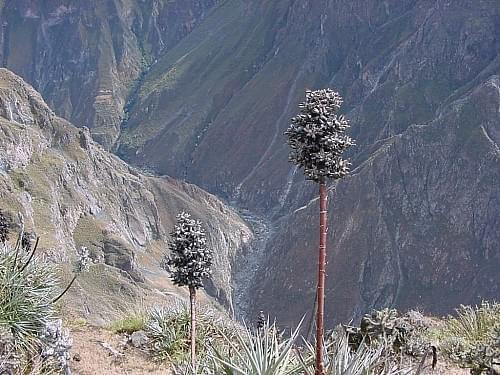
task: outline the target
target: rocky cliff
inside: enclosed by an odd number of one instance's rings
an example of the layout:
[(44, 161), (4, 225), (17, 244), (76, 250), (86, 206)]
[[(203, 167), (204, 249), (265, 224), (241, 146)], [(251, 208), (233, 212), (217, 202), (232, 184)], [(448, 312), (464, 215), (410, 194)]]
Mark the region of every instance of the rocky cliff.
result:
[(167, 273), (159, 269), (159, 260), (167, 247), (168, 233), (173, 227), (175, 216), (180, 210), (187, 210), (206, 223), (210, 246), (214, 248), (216, 273), (206, 289), (223, 303), (228, 303), (231, 297), (231, 270), (234, 257), (252, 237), (251, 231), (236, 213), (213, 196), (192, 185), (168, 178), (147, 176), (129, 166), (94, 142), (86, 128), (79, 130), (53, 113), (34, 89), (6, 69), (0, 69), (0, 207), (14, 218), (19, 211), (24, 217), (26, 229), (40, 236), (40, 250), (69, 269), (79, 247), (86, 246), (96, 264), (89, 274), (79, 278), (71, 293), (76, 308), (94, 316), (104, 316), (117, 309), (137, 303), (142, 298), (158, 297), (169, 293), (180, 294), (181, 290), (170, 285)]
[[(140, 32), (124, 22), (124, 30), (108, 29), (113, 40), (132, 32), (140, 40), (151, 40), (152, 50), (161, 50), (139, 77), (134, 84), (125, 85), (126, 97), (115, 106), (126, 115), (120, 123), (106, 120), (93, 127), (99, 141), (109, 145), (98, 133), (112, 132), (117, 154), (134, 164), (190, 181), (248, 210), (257, 233), (256, 250), (239, 265), (246, 275), (237, 275), (238, 285), (251, 285), (239, 299), (250, 301), (249, 312), (262, 309), (278, 316), (284, 323), (292, 323), (305, 312), (314, 296), (316, 237), (316, 188), (287, 162), (287, 148), (282, 134), (296, 110), (305, 88), (335, 87), (346, 98), (343, 109), (353, 126), (351, 133), (358, 145), (352, 152), (353, 174), (332, 189), (329, 237), (328, 322), (344, 320), (367, 309), (387, 305), (402, 307), (418, 305), (432, 313), (445, 312), (458, 303), (473, 303), (482, 298), (499, 298), (500, 275), (495, 270), (500, 254), (498, 227), (500, 213), (499, 168), (500, 4), (497, 0), (462, 0), (308, 1), (278, 0), (254, 2), (229, 0), (218, 2), (165, 2), (167, 8), (192, 9), (192, 26), (165, 49), (149, 38), (146, 27)], [(24, 15), (32, 3), (6, 1), (2, 17), (12, 26), (11, 8)], [(22, 75), (35, 85), (33, 62), (39, 60), (26, 53), (13, 65), (30, 67)], [(65, 62), (70, 80), (99, 67), (95, 60), (79, 70)], [(37, 66), (44, 72), (65, 55), (55, 48), (49, 63)], [(114, 7), (106, 19), (128, 19), (122, 5)], [(109, 45), (88, 42), (89, 50), (109, 51)], [(88, 101), (88, 94), (77, 86), (75, 97)], [(86, 22), (83, 13), (74, 13), (75, 25)], [(71, 17), (66, 12), (59, 18), (68, 24), (69, 34)], [(147, 0), (142, 3), (143, 8), (163, 3)], [(169, 25), (177, 25), (183, 17), (168, 20)]]
[[(351, 176), (330, 190), (329, 239), (326, 318), (330, 321), (348, 321), (373, 308), (396, 306), (402, 310), (417, 307), (432, 314), (446, 314), (460, 303), (499, 299), (500, 291), (499, 211), (500, 199), (500, 150), (498, 146), (499, 97), (498, 78), (491, 78), (452, 103), (435, 119), (427, 124), (411, 125), (403, 133), (384, 140), (376, 152), (354, 169)], [(270, 240), (273, 250), (252, 293), (259, 304), (279, 313), (283, 320), (294, 323), (301, 314), (309, 313), (315, 297), (315, 287), (317, 234), (312, 226), (317, 223), (318, 201), (314, 199), (279, 220), (275, 237)]]

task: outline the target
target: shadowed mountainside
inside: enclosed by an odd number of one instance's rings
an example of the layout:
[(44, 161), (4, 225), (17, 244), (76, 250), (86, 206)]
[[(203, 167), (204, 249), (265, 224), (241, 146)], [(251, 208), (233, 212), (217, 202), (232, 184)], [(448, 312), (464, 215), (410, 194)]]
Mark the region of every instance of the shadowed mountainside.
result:
[(493, 1), (395, 1), (373, 2), (348, 1), (299, 3), (286, 0), (256, 3), (235, 1), (222, 3), (195, 30), (161, 58), (145, 78), (122, 134), (119, 152), (134, 163), (190, 180), (213, 192), (228, 197), (272, 219), (274, 228), (254, 288), (250, 293), (254, 315), (260, 308), (275, 314), (288, 325), (302, 315), (314, 301), (316, 252), (316, 189), (286, 161), (288, 151), (282, 135), (306, 88), (336, 87), (346, 99), (344, 108), (353, 125), (351, 133), (359, 145), (352, 152), (353, 176), (339, 183), (331, 201), (327, 307), (328, 321), (349, 320), (374, 307), (393, 306), (404, 308), (417, 305), (434, 313), (445, 313), (458, 303), (474, 303), (483, 298), (496, 298), (500, 295), (499, 252), (500, 193), (499, 144), (500, 61), (499, 57), (500, 3)]

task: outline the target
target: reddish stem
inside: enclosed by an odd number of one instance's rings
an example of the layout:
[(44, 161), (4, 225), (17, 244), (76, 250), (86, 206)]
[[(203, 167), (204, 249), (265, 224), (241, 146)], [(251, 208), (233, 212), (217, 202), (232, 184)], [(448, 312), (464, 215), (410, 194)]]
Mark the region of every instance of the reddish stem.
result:
[(322, 181), (319, 186), (320, 198), (320, 242), (319, 249), (318, 272), (317, 297), (316, 334), (316, 366), (315, 375), (324, 375), (323, 353), (324, 337), (324, 306), (325, 284), (326, 251), (327, 219), (327, 191), (325, 183)]
[(191, 322), (190, 338), (191, 352), (191, 365), (193, 373), (195, 374), (197, 373), (196, 364), (196, 307), (196, 289), (193, 287), (189, 287), (190, 294)]

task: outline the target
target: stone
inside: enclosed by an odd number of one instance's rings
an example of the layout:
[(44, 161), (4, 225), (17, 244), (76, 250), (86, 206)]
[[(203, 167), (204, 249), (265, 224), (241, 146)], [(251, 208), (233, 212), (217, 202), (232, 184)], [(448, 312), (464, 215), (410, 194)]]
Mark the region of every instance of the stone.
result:
[(141, 348), (146, 346), (149, 341), (149, 339), (147, 335), (143, 330), (139, 330), (132, 333), (130, 337), (130, 341), (132, 345), (133, 346), (137, 348)]
[(135, 251), (123, 241), (113, 238), (110, 239), (104, 239), (104, 249), (103, 247), (105, 263), (124, 271), (136, 282), (143, 282), (146, 281), (137, 266), (135, 259)]

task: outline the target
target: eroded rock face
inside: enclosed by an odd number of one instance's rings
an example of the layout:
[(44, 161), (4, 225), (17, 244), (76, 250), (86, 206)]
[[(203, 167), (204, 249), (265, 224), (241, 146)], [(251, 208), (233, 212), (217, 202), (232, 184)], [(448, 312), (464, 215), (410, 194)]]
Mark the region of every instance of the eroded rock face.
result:
[(125, 244), (115, 239), (105, 239), (103, 244), (104, 262), (109, 265), (124, 271), (135, 281), (139, 282), (143, 282), (145, 281), (144, 277), (138, 269), (136, 262), (134, 251)]
[(168, 280), (168, 276), (160, 267), (160, 259), (167, 248), (168, 234), (172, 229), (176, 214), (181, 210), (187, 210), (207, 224), (208, 241), (216, 253), (214, 275), (208, 286), (209, 291), (225, 304), (230, 302), (232, 260), (240, 249), (253, 237), (251, 231), (235, 212), (213, 196), (192, 185), (165, 178), (147, 176), (132, 168), (94, 142), (85, 128), (79, 130), (66, 121), (56, 116), (47, 106), (37, 92), (12, 73), (0, 68), (0, 208), (11, 213), (21, 212), (25, 219), (26, 229), (37, 233), (40, 237), (40, 248), (55, 260), (69, 267), (79, 247), (86, 245), (96, 265), (90, 275), (82, 277), (79, 282), (81, 287), (74, 290), (77, 307), (99, 315), (141, 296), (145, 293), (154, 293), (154, 289), (180, 294), (180, 289), (173, 287)]
[[(421, 307), (432, 313), (446, 312), (458, 303), (474, 303), (483, 298), (498, 298), (500, 279), (492, 264), (499, 264), (499, 231), (492, 229), (499, 223), (499, 84), (498, 35), (500, 11), (497, 1), (474, 3), (462, 1), (311, 2), (300, 6), (285, 0), (265, 3), (221, 5), (174, 49), (165, 54), (145, 77), (121, 140), (120, 153), (134, 162), (176, 176), (184, 176), (208, 190), (229, 197), (271, 219), (271, 229), (260, 271), (256, 273), (254, 290), (248, 296), (253, 306), (252, 316), (262, 309), (277, 315), (284, 324), (292, 324), (313, 307), (316, 257), (316, 188), (286, 161), (288, 152), (283, 134), (306, 88), (335, 87), (346, 100), (344, 108), (353, 126), (351, 133), (358, 145), (350, 155), (355, 168), (352, 177), (340, 182), (331, 203), (329, 242), (330, 254), (327, 301), (328, 322), (345, 321), (376, 306)], [(224, 20), (215, 28), (215, 19)], [(173, 154), (160, 152), (167, 147)]]
[(158, 0), (116, 2), (112, 0), (72, 1), (28, 1), (8, 0), (1, 3), (0, 58), (2, 66), (10, 69), (31, 83), (48, 101), (57, 114), (69, 120), (76, 125), (89, 127), (97, 140), (106, 147), (111, 147), (119, 134), (121, 122), (126, 116), (124, 110), (129, 94), (133, 90), (141, 76), (158, 57), (190, 32), (217, 0), (182, 0), (176, 1)]
[[(416, 306), (431, 314), (445, 314), (461, 303), (476, 303), (482, 300), (495, 300), (500, 294), (500, 275), (497, 268), (500, 263), (500, 233), (496, 228), (500, 220), (500, 161), (499, 138), (486, 130), (499, 121), (498, 103), (500, 99), (495, 85), (499, 78), (493, 77), (448, 105), (438, 118), (425, 125), (412, 125), (400, 135), (385, 140), (376, 153), (361, 164), (329, 194), (330, 206), (329, 214), (326, 318), (330, 322), (358, 319), (373, 308), (393, 306), (403, 310)], [(276, 236), (271, 241), (273, 248), (253, 292), (256, 301), (253, 314), (264, 307), (276, 312), (286, 324), (294, 324), (302, 314), (309, 313), (314, 301), (318, 238), (314, 229), (318, 222), (318, 201), (313, 201), (280, 219)]]

